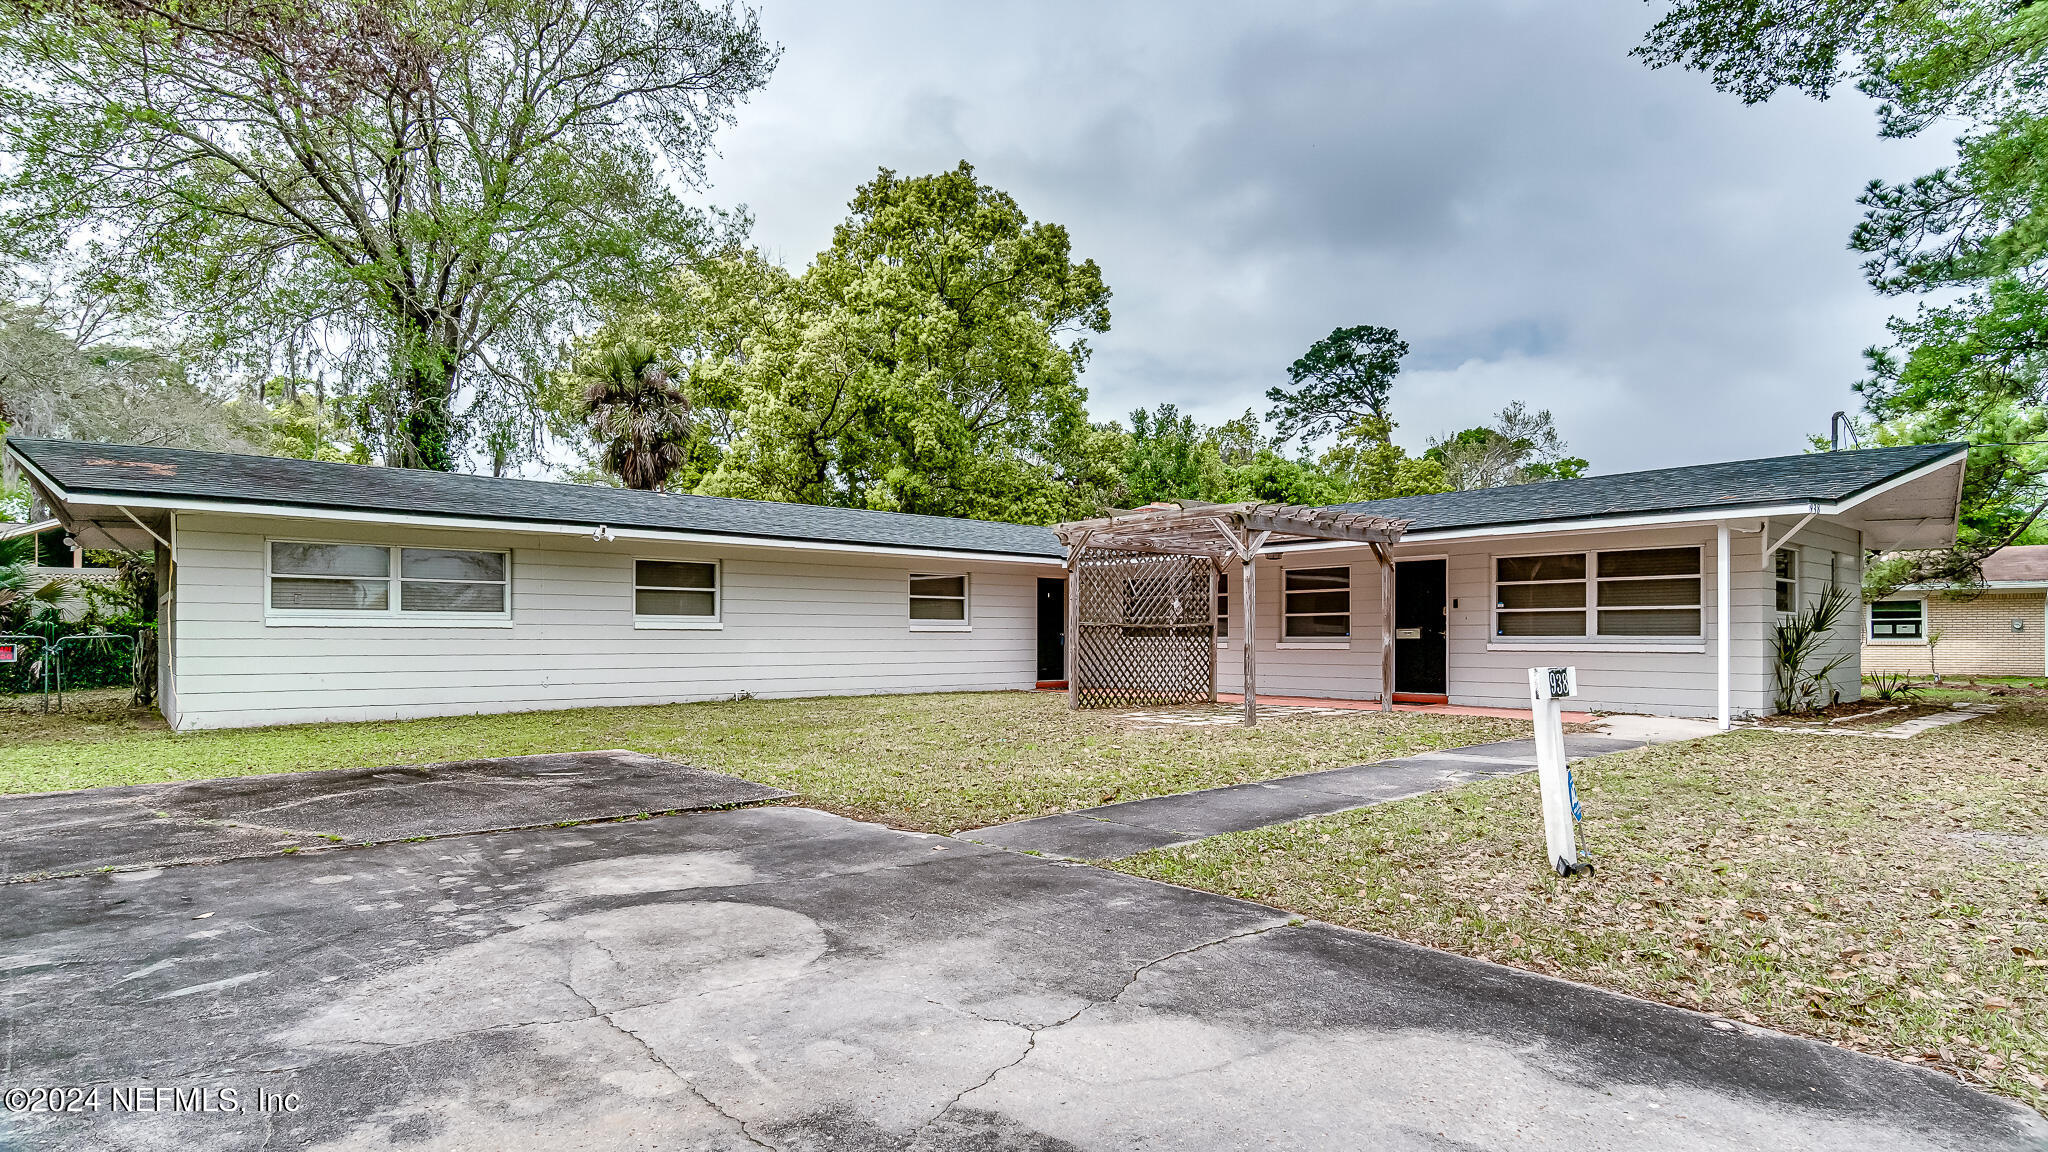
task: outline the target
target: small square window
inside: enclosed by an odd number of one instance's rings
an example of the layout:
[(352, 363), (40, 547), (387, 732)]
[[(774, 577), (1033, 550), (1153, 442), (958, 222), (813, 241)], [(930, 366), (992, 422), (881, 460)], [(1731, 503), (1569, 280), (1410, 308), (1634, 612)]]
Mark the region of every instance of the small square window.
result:
[(718, 565), (714, 562), (636, 560), (635, 565), (634, 609), (637, 617), (653, 620), (715, 620), (718, 616)]
[(910, 578), (909, 617), (915, 627), (919, 624), (932, 625), (963, 624), (968, 621), (968, 579), (966, 575), (912, 574)]
[(1873, 640), (1924, 640), (1925, 613), (1923, 600), (1880, 601), (1870, 604), (1869, 625), (1869, 637)]

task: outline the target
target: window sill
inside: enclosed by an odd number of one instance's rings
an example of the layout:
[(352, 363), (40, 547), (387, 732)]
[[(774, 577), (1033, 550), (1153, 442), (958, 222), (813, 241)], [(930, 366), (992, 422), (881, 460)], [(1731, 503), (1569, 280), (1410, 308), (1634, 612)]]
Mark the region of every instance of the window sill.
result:
[(1347, 650), (1353, 647), (1349, 639), (1332, 641), (1311, 641), (1305, 640), (1283, 641), (1276, 644), (1275, 648), (1281, 650), (1303, 650), (1314, 649), (1337, 650)]
[(1864, 642), (1870, 645), (1875, 646), (1908, 647), (1926, 647), (1927, 641), (1923, 638), (1915, 639), (1907, 638), (1869, 638)]
[(914, 624), (909, 627), (910, 632), (961, 633), (967, 633), (973, 631), (972, 624), (944, 625), (918, 625)]
[(635, 630), (723, 630), (723, 622), (716, 620), (695, 620), (648, 618), (636, 618), (634, 624)]
[(366, 615), (360, 616), (298, 616), (266, 615), (264, 622), (266, 627), (361, 628), (512, 628), (515, 620), (508, 616), (458, 617), (416, 614), (404, 616)]
[(1488, 643), (1487, 652), (1510, 652), (1519, 651), (1542, 652), (1645, 652), (1683, 654), (1700, 654), (1708, 651), (1704, 640), (1689, 640), (1672, 643), (1569, 641), (1503, 642), (1493, 641)]

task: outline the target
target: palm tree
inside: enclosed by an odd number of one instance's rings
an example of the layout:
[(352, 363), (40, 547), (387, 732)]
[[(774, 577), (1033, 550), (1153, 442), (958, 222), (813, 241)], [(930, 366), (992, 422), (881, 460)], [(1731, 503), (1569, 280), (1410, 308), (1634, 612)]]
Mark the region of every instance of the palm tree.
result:
[(630, 489), (659, 490), (687, 462), (692, 428), (691, 409), (683, 389), (672, 382), (648, 341), (619, 342), (579, 367), (579, 374), (588, 378), (583, 398), (590, 430), (604, 446), (604, 464)]
[(37, 609), (55, 609), (69, 597), (70, 583), (66, 578), (43, 576), (32, 572), (35, 556), (35, 535), (23, 535), (0, 540), (0, 632), (13, 632), (23, 626)]

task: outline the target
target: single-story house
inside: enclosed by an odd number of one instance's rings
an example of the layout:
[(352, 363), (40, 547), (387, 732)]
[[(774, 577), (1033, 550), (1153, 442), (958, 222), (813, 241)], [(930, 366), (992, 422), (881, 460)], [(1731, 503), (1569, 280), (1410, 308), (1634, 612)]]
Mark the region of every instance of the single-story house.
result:
[[(84, 546), (155, 549), (161, 575), (161, 709), (177, 730), (764, 696), (1029, 688), (1065, 678), (1065, 552), (1049, 528), (409, 470), (64, 441), (13, 439), (5, 447), (51, 511)], [(1396, 699), (1525, 707), (1527, 666), (1576, 664), (1584, 708), (1729, 718), (1771, 710), (1773, 677), (1766, 646), (1771, 625), (1831, 583), (1856, 587), (1866, 551), (1936, 544), (1954, 535), (1965, 448), (1951, 444), (1791, 456), (1389, 500), (1350, 507), (1409, 522), (1395, 549)], [(1255, 560), (1261, 692), (1373, 700), (1381, 695), (1378, 563), (1358, 544), (1323, 540), (1264, 549)], [(1218, 587), (1216, 644), (1227, 650), (1243, 635), (1235, 565)], [(1836, 673), (1840, 693), (1854, 699), (1861, 683), (1854, 659)], [(1857, 620), (1840, 627), (1837, 648), (1857, 651)], [(1222, 691), (1233, 691), (1236, 660), (1218, 659)]]
[(1982, 570), (1985, 587), (1979, 594), (1958, 598), (1935, 586), (1910, 586), (1866, 607), (1862, 661), (1864, 672), (1899, 672), (1917, 675), (2048, 676), (2048, 545), (2008, 546), (1986, 558)]

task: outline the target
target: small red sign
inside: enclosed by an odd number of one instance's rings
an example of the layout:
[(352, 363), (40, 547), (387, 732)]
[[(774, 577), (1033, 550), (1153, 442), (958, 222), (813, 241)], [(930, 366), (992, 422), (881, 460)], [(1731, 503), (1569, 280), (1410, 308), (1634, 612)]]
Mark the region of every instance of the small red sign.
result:
[(0, 644), (0, 663), (9, 663), (16, 662), (17, 656), (17, 647), (13, 644)]

